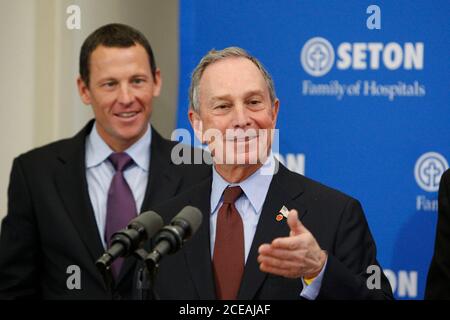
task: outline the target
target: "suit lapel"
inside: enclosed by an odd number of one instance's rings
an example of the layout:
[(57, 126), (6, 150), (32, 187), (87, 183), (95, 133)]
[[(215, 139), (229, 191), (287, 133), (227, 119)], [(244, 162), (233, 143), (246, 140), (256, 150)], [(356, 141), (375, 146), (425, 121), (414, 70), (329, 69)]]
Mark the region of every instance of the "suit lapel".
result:
[(190, 204), (200, 209), (203, 214), (203, 220), (201, 225), (195, 236), (190, 240), (188, 244), (184, 249), (185, 258), (196, 289), (199, 295), (199, 298), (203, 300), (211, 300), (216, 299), (214, 281), (212, 269), (210, 245), (210, 215), (211, 211), (210, 206), (210, 199), (212, 178), (210, 178), (199, 184), (191, 193), (193, 195), (190, 201)]
[(100, 257), (104, 250), (98, 230), (93, 210), (89, 196), (87, 185), (85, 167), (85, 139), (92, 127), (93, 121), (92, 121), (72, 139), (73, 143), (68, 147), (60, 152), (59, 159), (62, 164), (55, 178), (57, 189), (68, 213), (82, 240), (86, 246), (90, 254), (93, 261), (95, 261)]
[(300, 196), (303, 192), (303, 187), (300, 185), (293, 184), (293, 180), (288, 177), (293, 174), (280, 164), (278, 173), (273, 178), (263, 206), (261, 214), (246, 264), (240, 290), (238, 295), (238, 299), (247, 300), (253, 299), (266, 278), (267, 274), (260, 271), (257, 259), (259, 246), (265, 243), (271, 243), (275, 238), (288, 236), (290, 231), (285, 219), (278, 222), (275, 218), (282, 206), (286, 206), (289, 210), (295, 208), (299, 211), (299, 219), (303, 218), (307, 211), (306, 206), (301, 200)]
[(181, 182), (182, 177), (172, 170), (173, 166), (171, 159), (172, 148), (173, 144), (165, 140), (152, 128), (151, 156), (150, 169), (146, 191), (145, 197), (141, 208), (141, 212), (148, 210), (153, 206), (161, 203), (175, 196)]

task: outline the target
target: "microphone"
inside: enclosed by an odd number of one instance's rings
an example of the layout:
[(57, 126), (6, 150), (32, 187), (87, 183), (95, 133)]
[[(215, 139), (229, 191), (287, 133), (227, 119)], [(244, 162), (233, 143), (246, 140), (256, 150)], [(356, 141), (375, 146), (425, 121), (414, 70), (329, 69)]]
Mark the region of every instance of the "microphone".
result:
[(148, 211), (143, 213), (142, 213), (130, 221), (127, 228), (120, 230), (112, 235), (110, 248), (96, 261), (97, 268), (104, 274), (109, 267), (116, 258), (124, 256), (128, 256), (143, 245), (145, 241), (150, 238), (163, 227), (163, 220), (158, 214), (152, 211)]
[(149, 270), (154, 270), (163, 256), (177, 252), (183, 245), (188, 240), (195, 234), (202, 222), (202, 214), (199, 209), (191, 206), (186, 206), (173, 218), (170, 224), (161, 229), (161, 230), (154, 238), (155, 245), (152, 252), (147, 257), (145, 261)]

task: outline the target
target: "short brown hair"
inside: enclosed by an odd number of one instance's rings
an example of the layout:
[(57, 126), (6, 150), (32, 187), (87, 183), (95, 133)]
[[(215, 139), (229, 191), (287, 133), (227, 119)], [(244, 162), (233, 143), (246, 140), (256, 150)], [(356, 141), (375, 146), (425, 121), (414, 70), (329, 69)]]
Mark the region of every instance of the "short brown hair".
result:
[(112, 47), (127, 48), (138, 44), (142, 45), (148, 54), (150, 66), (153, 78), (155, 80), (156, 66), (154, 55), (150, 44), (144, 35), (137, 30), (129, 26), (122, 24), (115, 23), (102, 26), (89, 35), (84, 42), (81, 48), (79, 60), (79, 70), (80, 76), (84, 83), (89, 87), (90, 63), (90, 58), (92, 53), (98, 46), (102, 45), (108, 47)]

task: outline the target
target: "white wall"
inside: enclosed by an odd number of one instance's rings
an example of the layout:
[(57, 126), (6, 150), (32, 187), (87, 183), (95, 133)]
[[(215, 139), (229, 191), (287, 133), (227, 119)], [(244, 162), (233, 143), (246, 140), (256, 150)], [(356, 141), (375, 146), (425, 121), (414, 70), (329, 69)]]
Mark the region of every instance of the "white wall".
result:
[[(163, 92), (156, 102), (151, 122), (164, 136), (169, 137), (175, 125), (178, 82), (178, 0), (38, 0), (0, 0), (0, 37), (2, 44), (0, 52), (0, 92), (2, 99), (0, 107), (0, 146), (1, 150), (0, 163), (0, 220), (6, 213), (6, 197), (12, 160), (16, 156), (32, 148), (66, 137), (74, 135), (92, 116), (90, 108), (82, 104), (77, 93), (75, 81), (78, 74), (78, 58), (81, 45), (85, 38), (96, 28), (107, 23), (116, 22), (128, 24), (142, 31), (148, 38), (155, 53), (157, 65), (161, 68), (163, 77)], [(69, 30), (66, 26), (67, 15), (66, 10), (69, 5), (78, 5), (81, 10), (81, 30)]]
[(0, 145), (1, 149), (0, 164), (0, 218), (6, 213), (6, 200), (7, 184), (13, 157), (33, 146), (33, 135), (35, 126), (34, 119), (35, 111), (34, 107), (35, 91), (35, 43), (34, 30), (36, 8), (33, 1), (0, 1), (0, 37), (2, 44), (0, 51), (0, 95), (1, 99), (0, 108)]

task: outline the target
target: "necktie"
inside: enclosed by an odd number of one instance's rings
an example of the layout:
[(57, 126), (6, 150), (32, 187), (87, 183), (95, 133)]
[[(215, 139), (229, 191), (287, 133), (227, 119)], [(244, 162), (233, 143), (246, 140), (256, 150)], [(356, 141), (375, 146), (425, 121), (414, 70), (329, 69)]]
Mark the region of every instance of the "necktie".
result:
[[(106, 221), (105, 234), (105, 239), (109, 248), (111, 245), (111, 236), (116, 232), (126, 227), (130, 221), (135, 217), (137, 213), (136, 204), (131, 190), (123, 174), (124, 170), (134, 163), (133, 162), (132, 158), (127, 154), (123, 152), (111, 154), (109, 158), (116, 171), (115, 175), (114, 175), (108, 192)], [(123, 258), (118, 258), (113, 263), (111, 267), (114, 278), (117, 279), (123, 263)]]
[(223, 196), (223, 203), (218, 212), (216, 234), (213, 257), (213, 267), (216, 286), (216, 294), (218, 299), (225, 300), (229, 300), (236, 299), (239, 289), (244, 269), (245, 260), (243, 223), (240, 215), (235, 206), (235, 202), (241, 195), (243, 191), (239, 186), (235, 187), (229, 187), (225, 189)]

